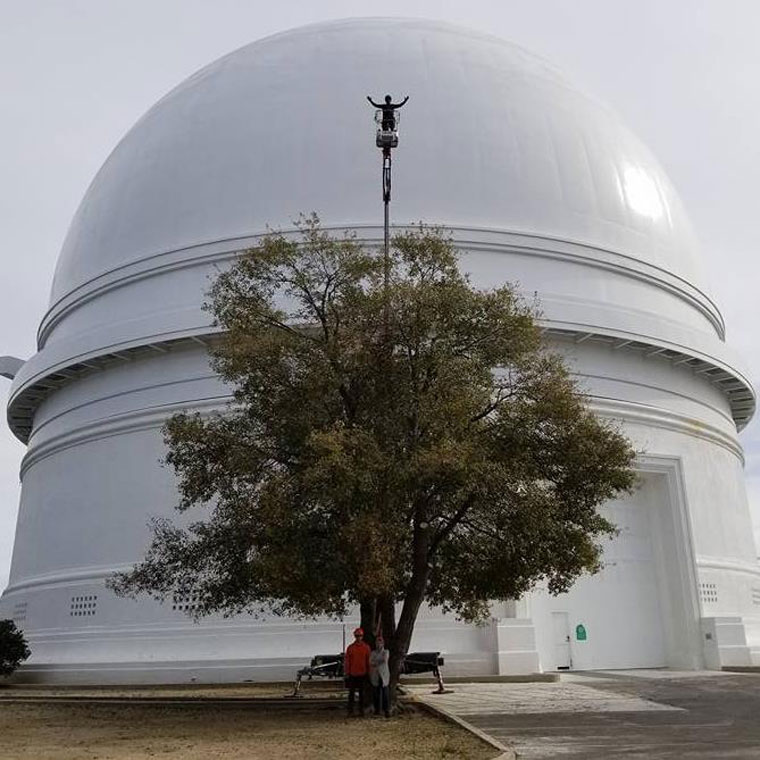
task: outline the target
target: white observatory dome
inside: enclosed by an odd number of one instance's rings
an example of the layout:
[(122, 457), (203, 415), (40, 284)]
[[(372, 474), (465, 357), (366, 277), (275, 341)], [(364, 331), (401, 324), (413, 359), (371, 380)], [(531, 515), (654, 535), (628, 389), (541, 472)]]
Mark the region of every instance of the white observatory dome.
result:
[(519, 232), (582, 243), (634, 257), (698, 284), (693, 239), (681, 206), (666, 176), (648, 151), (606, 107), (582, 93), (542, 60), (498, 38), (431, 21), (356, 19), (304, 27), (255, 42), (212, 63), (174, 89), (145, 114), (118, 145), (95, 178), (76, 215), (61, 254), (53, 288), (53, 303), (103, 273), (170, 251), (262, 233), (267, 226), (289, 227), (300, 212), (317, 211), (326, 225), (376, 225), (378, 218), (378, 159), (372, 148), (372, 113), (365, 96), (381, 99), (385, 92), (412, 98), (401, 112), (402, 141), (395, 168), (394, 222), (444, 223), (452, 227)]
[(355, 19), (308, 26), (259, 40), (214, 62), (165, 95), (123, 138), (93, 180), (72, 222), (58, 262), (49, 309), (40, 326), (38, 353), (16, 370), (8, 408), (9, 425), (30, 448), (22, 466), (23, 487), (10, 584), (0, 602), (0, 618), (21, 610), (35, 655), (26, 671), (50, 679), (102, 678), (183, 679), (190, 672), (273, 678), (333, 641), (333, 629), (322, 623), (316, 641), (305, 626), (212, 619), (196, 627), (184, 617), (187, 599), (162, 607), (151, 600), (117, 600), (102, 587), (105, 577), (138, 561), (150, 540), (145, 524), (151, 515), (172, 516), (177, 497), (174, 480), (158, 463), (164, 452), (160, 426), (179, 409), (222, 409), (230, 393), (208, 367), (207, 340), (215, 331), (201, 306), (213, 275), (270, 228), (291, 232), (299, 213), (317, 212), (325, 228), (355, 231), (359, 240), (374, 246), (382, 240), (381, 165), (368, 96), (411, 97), (400, 113), (400, 144), (394, 153), (391, 221), (398, 230), (420, 221), (448, 228), (474, 283), (487, 288), (515, 281), (529, 299), (537, 293), (547, 338), (565, 354), (594, 411), (618, 421), (637, 446), (643, 486), (632, 501), (608, 506), (622, 536), (612, 549), (616, 571), (588, 581), (556, 603), (537, 593), (531, 609), (519, 601), (495, 615), (493, 638), (430, 615), (420, 628), (418, 646), (431, 649), (445, 642), (462, 672), (523, 672), (556, 667), (552, 627), (558, 613), (594, 628), (593, 641), (575, 657), (579, 667), (695, 667), (760, 662), (760, 622), (752, 593), (760, 594), (737, 433), (754, 412), (754, 393), (738, 360), (724, 343), (724, 320), (704, 289), (694, 238), (680, 201), (656, 160), (609, 109), (573, 86), (545, 62), (501, 39), (437, 22), (401, 19)]
[[(725, 370), (740, 365), (723, 344), (724, 327), (721, 315), (703, 289), (692, 232), (677, 195), (655, 159), (610, 110), (576, 88), (542, 60), (503, 40), (439, 22), (398, 19), (353, 19), (304, 27), (254, 42), (205, 67), (166, 95), (122, 139), (92, 182), (72, 222), (57, 265), (50, 306), (38, 332), (41, 351), (19, 374), (24, 382), (81, 359), (174, 337), (208, 332), (209, 316), (200, 311), (210, 263), (250, 244), (269, 227), (288, 231), (299, 214), (317, 211), (325, 227), (356, 229), (366, 241), (378, 240), (381, 215), (379, 156), (373, 145), (373, 114), (365, 96), (411, 95), (401, 114), (401, 145), (396, 152), (392, 222), (398, 226), (422, 221), (447, 227), (471, 256), (462, 260), (478, 285), (517, 280), (528, 295), (538, 291), (549, 328), (601, 332), (679, 352), (687, 348)], [(30, 425), (13, 409), (10, 424), (25, 438)], [(509, 258), (488, 256), (496, 247), (518, 254)], [(733, 413), (740, 425), (746, 424), (747, 410)]]

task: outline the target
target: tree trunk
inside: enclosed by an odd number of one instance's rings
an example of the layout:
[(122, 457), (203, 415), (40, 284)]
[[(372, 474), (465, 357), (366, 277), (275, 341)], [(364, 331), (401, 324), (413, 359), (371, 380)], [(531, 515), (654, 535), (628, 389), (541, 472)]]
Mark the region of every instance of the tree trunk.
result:
[(401, 614), (395, 631), (390, 650), (390, 698), (393, 705), (396, 701), (396, 691), (405, 656), (407, 655), (419, 609), (423, 601), (428, 573), (424, 572), (421, 577), (413, 577), (403, 603)]
[(381, 616), (382, 632), (387, 648), (390, 648), (395, 639), (396, 633), (395, 604), (394, 600), (389, 597), (380, 597), (378, 600), (378, 611)]
[[(375, 623), (377, 611), (377, 600), (374, 598), (360, 601), (360, 626), (364, 632), (364, 640), (372, 647), (374, 647), (375, 637)], [(351, 641), (354, 641), (352, 636)]]

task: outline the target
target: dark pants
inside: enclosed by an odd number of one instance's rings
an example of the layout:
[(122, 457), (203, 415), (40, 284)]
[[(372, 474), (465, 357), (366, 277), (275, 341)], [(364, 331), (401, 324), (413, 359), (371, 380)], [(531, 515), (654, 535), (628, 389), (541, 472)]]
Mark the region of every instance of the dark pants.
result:
[(389, 687), (383, 683), (380, 678), (377, 686), (373, 686), (373, 698), (374, 714), (379, 715), (381, 711), (387, 716), (389, 716)]
[(346, 681), (346, 685), (348, 689), (348, 710), (349, 714), (353, 714), (354, 710), (355, 694), (358, 689), (359, 697), (359, 714), (363, 716), (365, 705), (365, 698), (364, 694), (366, 682), (366, 676), (347, 676)]

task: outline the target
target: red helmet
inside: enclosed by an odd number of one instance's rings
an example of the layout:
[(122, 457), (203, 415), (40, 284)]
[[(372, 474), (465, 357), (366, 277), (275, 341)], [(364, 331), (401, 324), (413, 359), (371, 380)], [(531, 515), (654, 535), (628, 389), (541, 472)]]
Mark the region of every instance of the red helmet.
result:
[(362, 628), (361, 627), (357, 627), (353, 632), (354, 636), (359, 635), (363, 636), (364, 634), (364, 632)]

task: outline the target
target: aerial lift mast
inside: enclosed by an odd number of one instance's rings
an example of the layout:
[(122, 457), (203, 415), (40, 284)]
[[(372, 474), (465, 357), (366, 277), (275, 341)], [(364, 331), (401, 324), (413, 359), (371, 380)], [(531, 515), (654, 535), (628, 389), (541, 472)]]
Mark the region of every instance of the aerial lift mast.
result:
[(384, 285), (387, 290), (390, 272), (389, 237), (389, 209), (391, 197), (391, 184), (392, 150), (398, 146), (399, 137), (398, 127), (400, 117), (398, 110), (408, 101), (408, 95), (400, 103), (393, 103), (390, 95), (386, 95), (383, 103), (375, 103), (371, 97), (367, 96), (368, 101), (377, 109), (375, 113), (376, 131), (376, 146), (382, 150), (382, 189), (384, 208)]

